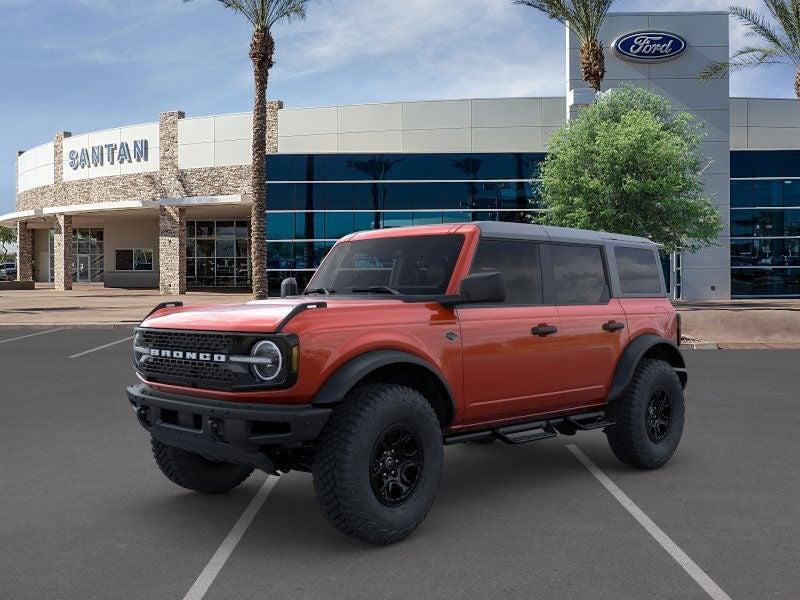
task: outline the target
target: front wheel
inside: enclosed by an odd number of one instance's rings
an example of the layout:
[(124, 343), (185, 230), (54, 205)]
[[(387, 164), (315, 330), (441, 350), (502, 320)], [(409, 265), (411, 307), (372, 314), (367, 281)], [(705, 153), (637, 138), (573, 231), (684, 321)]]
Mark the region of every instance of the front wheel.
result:
[(620, 461), (633, 466), (649, 469), (659, 468), (669, 461), (676, 450), (682, 435), (685, 411), (682, 385), (672, 366), (662, 360), (642, 359), (624, 395), (613, 402), (608, 409), (615, 423), (605, 430), (612, 451)]
[(408, 536), (424, 519), (432, 506), (440, 483), (443, 455), (443, 445), (440, 424), (429, 402), (417, 391), (400, 385), (370, 384), (352, 390), (343, 401), (335, 407), (315, 447), (312, 469), (316, 496), (323, 513), (330, 522), (343, 533), (371, 543), (386, 544), (397, 542)]
[(191, 452), (168, 445), (151, 437), (152, 450), (155, 460), (162, 473), (171, 481), (177, 485), (190, 490), (206, 494), (220, 494), (225, 493), (236, 487), (246, 480), (253, 471), (252, 468), (228, 463), (211, 461)]

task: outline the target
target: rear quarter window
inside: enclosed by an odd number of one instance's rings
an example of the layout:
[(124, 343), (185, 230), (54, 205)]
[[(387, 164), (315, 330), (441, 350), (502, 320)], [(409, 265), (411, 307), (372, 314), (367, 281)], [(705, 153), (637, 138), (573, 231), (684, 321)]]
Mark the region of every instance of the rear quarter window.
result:
[(662, 294), (661, 279), (659, 271), (660, 267), (656, 259), (656, 255), (651, 249), (643, 248), (623, 247), (617, 246), (615, 250), (615, 255), (619, 276), (621, 291), (626, 294), (652, 294), (657, 296)]

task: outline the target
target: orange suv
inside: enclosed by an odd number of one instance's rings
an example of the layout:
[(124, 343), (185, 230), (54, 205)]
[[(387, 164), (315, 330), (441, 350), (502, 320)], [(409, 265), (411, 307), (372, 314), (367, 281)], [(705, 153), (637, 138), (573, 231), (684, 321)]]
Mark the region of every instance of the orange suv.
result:
[(294, 280), (283, 281), (281, 298), (229, 306), (183, 307), (179, 302), (158, 306), (141, 324), (134, 337), (134, 363), (141, 383), (127, 389), (140, 424), (151, 434), (154, 457), (162, 472), (177, 485), (203, 493), (225, 493), (241, 483), (257, 468), (273, 475), (293, 469), (311, 472), (322, 513), (342, 532), (373, 543), (394, 543), (409, 535), (430, 512), (440, 481), (444, 445), (466, 442), (517, 444), (602, 428), (615, 455), (626, 464), (652, 469), (664, 465), (676, 450), (683, 431), (686, 370), (679, 348), (679, 321), (667, 296), (656, 246), (646, 239), (605, 233), (508, 223), (479, 222), (362, 232), (342, 238), (331, 251), (301, 295)]

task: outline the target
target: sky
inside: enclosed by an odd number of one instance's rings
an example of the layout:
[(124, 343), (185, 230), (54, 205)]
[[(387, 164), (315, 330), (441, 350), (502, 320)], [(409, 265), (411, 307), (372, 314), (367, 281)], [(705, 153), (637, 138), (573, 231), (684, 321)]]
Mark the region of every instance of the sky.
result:
[[(76, 134), (108, 128), (157, 121), (159, 112), (180, 109), (190, 116), (249, 111), (252, 104), (252, 73), (248, 53), (250, 31), (247, 20), (213, 0), (25, 0), (0, 0), (0, 214), (14, 210), (16, 152), (50, 141), (56, 131), (67, 130)], [(270, 75), (268, 96), (291, 107), (422, 99), (522, 96), (559, 96), (565, 94), (565, 28), (531, 8), (513, 5), (511, 0), (319, 0), (309, 6), (308, 19), (276, 28), (276, 63)], [(785, 66), (734, 75), (731, 82), (731, 94), (793, 98), (793, 71)], [(658, 10), (725, 10), (730, 0), (659, 0)], [(653, 0), (617, 0), (614, 11), (652, 10)], [(738, 26), (731, 35), (732, 48), (740, 47), (746, 39)], [(762, 0), (741, 0), (745, 4), (763, 10)]]

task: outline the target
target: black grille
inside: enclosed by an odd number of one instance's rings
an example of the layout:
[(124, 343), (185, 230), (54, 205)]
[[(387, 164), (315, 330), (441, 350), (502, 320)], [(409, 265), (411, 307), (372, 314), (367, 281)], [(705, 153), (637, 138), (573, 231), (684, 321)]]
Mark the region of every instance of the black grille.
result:
[(211, 353), (221, 353), (228, 354), (243, 344), (243, 336), (219, 333), (201, 333), (189, 331), (164, 331), (140, 329), (142, 345), (149, 348), (167, 349)]
[[(229, 389), (241, 381), (242, 375), (247, 376), (247, 369), (239, 365), (211, 361), (182, 359), (160, 356), (145, 355), (140, 358), (139, 369), (150, 381), (219, 389)], [(245, 336), (233, 334), (140, 329), (137, 338), (137, 345), (151, 349), (230, 355), (247, 353)]]

